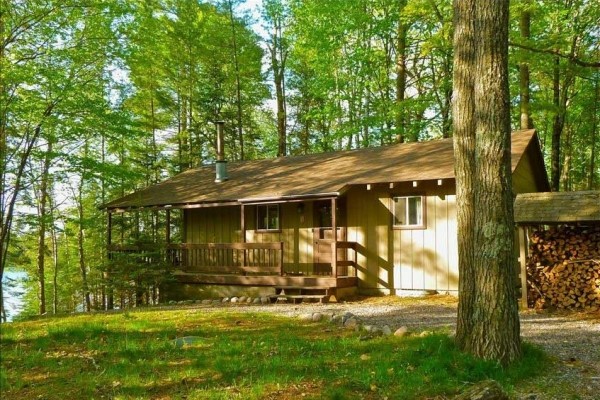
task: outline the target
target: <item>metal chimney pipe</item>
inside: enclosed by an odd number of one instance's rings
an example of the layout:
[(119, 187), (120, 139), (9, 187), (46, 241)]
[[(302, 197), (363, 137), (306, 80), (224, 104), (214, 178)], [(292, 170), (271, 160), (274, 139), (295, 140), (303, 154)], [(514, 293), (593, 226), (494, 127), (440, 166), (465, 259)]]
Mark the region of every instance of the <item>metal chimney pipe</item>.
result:
[(227, 162), (224, 156), (224, 121), (216, 121), (215, 123), (217, 127), (216, 156), (217, 156), (216, 163), (216, 175), (215, 182), (219, 183), (228, 180), (227, 166)]

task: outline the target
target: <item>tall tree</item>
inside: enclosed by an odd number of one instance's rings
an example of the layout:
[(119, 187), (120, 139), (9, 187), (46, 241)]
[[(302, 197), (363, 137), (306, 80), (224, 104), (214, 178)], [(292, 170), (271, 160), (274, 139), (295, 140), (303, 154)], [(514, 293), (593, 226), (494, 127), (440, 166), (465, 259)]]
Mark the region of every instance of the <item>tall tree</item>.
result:
[(489, 2), (455, 0), (454, 32), (454, 114), (458, 221), (460, 286), (456, 342), (461, 349), (482, 358), (496, 360), (504, 364), (512, 363), (521, 356), (520, 329), (516, 296), (513, 245), (514, 228), (512, 217), (512, 191), (510, 161), (510, 126), (508, 80), (508, 0)]
[(287, 155), (287, 119), (285, 78), (287, 57), (289, 52), (287, 39), (284, 32), (289, 16), (286, 4), (281, 0), (267, 0), (264, 4), (264, 8), (263, 17), (267, 23), (268, 32), (269, 37), (266, 42), (269, 51), (271, 68), (275, 88), (276, 100), (276, 110), (278, 145), (277, 156), (281, 157)]
[[(524, 60), (519, 64), (519, 80), (520, 96), (519, 100), (520, 110), (520, 129), (528, 129), (533, 128), (533, 122), (531, 118), (530, 107), (530, 78), (529, 65), (528, 61)], [(520, 34), (524, 43), (528, 42), (531, 36), (531, 0), (523, 0), (523, 1), (519, 24)]]

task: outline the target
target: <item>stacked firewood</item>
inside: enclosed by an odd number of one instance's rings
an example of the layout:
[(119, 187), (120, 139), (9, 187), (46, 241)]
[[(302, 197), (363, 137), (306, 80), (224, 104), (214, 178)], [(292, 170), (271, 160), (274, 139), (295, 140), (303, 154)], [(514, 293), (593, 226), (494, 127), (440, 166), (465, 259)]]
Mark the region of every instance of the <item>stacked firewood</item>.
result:
[(600, 311), (600, 226), (588, 227), (563, 226), (547, 230), (538, 230), (530, 234), (530, 250), (527, 266), (528, 296), (529, 307), (544, 308), (574, 309), (592, 311)]

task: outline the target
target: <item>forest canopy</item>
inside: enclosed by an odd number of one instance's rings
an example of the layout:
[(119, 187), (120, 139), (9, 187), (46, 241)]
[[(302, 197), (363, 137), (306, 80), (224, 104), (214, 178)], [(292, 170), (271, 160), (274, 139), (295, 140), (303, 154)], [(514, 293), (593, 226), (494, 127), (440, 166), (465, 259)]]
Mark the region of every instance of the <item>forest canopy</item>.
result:
[[(196, 1), (192, 0), (0, 0), (0, 211), (2, 219), (0, 250), (0, 276), (10, 269), (28, 272), (25, 314), (59, 312), (106, 307), (106, 217), (98, 207), (110, 200), (199, 165), (215, 162), (215, 121), (225, 121), (227, 160), (246, 160), (452, 137), (452, 3), (447, 0), (265, 0), (248, 4), (239, 0)], [(516, 0), (511, 3), (509, 72), (512, 129), (537, 128), (554, 190), (600, 189), (599, 136), (600, 72), (600, 7), (588, 0)], [(144, 221), (122, 221), (130, 230), (133, 225), (161, 224), (157, 217), (149, 214)], [(132, 289), (124, 286), (114, 289), (126, 293)]]

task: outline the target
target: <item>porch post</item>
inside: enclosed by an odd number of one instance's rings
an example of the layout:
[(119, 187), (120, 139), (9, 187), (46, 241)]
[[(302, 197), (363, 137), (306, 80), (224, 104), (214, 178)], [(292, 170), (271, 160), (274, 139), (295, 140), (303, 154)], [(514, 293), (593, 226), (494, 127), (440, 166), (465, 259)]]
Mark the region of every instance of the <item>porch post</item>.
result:
[(109, 210), (107, 210), (107, 232), (106, 234), (107, 246), (110, 246), (112, 243), (112, 212)]
[(332, 249), (331, 264), (332, 268), (334, 277), (338, 278), (337, 259), (337, 230), (336, 211), (336, 207), (337, 203), (336, 198), (331, 198), (331, 220), (333, 241), (331, 247), (332, 245)]
[[(241, 225), (241, 239), (242, 243), (246, 243), (246, 238), (245, 217), (245, 205), (241, 203), (240, 227)], [(242, 251), (243, 255), (243, 267), (247, 266), (247, 249), (244, 248)]]
[(166, 243), (169, 244), (171, 243), (171, 216), (170, 209), (166, 209)]
[(528, 308), (527, 277), (527, 233), (526, 231), (527, 227), (521, 225), (518, 229), (519, 255), (520, 268), (521, 288), (521, 306), (523, 310)]
[[(105, 306), (108, 311), (114, 308), (114, 301), (112, 284), (110, 282), (111, 263), (109, 261), (107, 270), (103, 274), (105, 289)], [(107, 231), (106, 235), (107, 245), (107, 251), (108, 261), (111, 257), (110, 247), (112, 243), (112, 212), (109, 210), (107, 210)]]

